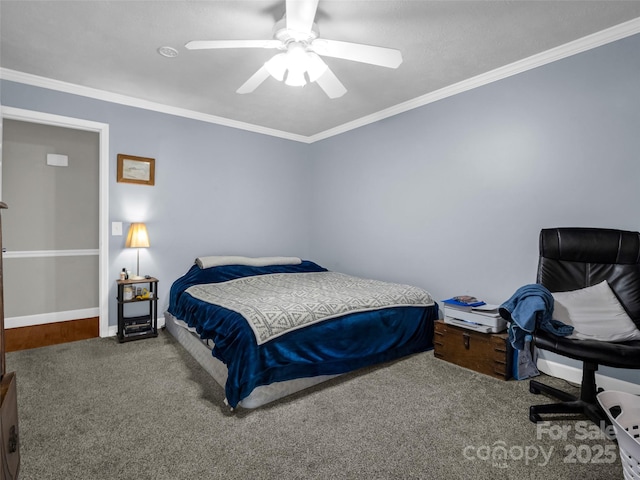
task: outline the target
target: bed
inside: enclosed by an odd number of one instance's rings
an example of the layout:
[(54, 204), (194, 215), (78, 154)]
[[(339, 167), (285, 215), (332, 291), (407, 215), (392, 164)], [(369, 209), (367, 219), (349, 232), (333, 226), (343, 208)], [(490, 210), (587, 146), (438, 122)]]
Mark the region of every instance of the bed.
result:
[(213, 256), (198, 258), (185, 274), (172, 284), (165, 320), (167, 329), (195, 358), (225, 390), (225, 402), (231, 407), (256, 408), (274, 400), (356, 369), (392, 360), (433, 348), (433, 323), (438, 317), (438, 306), (427, 291), (412, 286), (361, 278), (330, 271), (311, 261), (292, 257), (228, 257)]

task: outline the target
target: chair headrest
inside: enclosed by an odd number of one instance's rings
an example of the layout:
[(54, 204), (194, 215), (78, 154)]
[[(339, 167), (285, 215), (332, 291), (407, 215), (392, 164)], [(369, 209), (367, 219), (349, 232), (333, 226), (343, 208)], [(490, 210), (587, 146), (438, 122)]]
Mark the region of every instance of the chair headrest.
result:
[(573, 228), (557, 228), (543, 229), (540, 234), (540, 256), (551, 259), (575, 262), (606, 264), (640, 264), (640, 233), (636, 232), (608, 229), (571, 227)]
[(580, 289), (594, 285), (606, 280), (625, 309), (636, 325), (640, 328), (640, 233), (620, 230), (576, 227), (543, 229), (540, 234), (540, 253), (537, 276), (537, 281), (553, 292), (560, 292)]

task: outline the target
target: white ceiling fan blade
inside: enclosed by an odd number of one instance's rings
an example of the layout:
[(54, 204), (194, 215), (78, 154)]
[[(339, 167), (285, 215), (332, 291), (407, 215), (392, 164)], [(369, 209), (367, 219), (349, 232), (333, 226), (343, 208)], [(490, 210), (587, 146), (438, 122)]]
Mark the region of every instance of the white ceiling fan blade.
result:
[(277, 48), (282, 46), (282, 42), (278, 40), (212, 40), (210, 41), (191, 41), (184, 45), (187, 50), (209, 49), (247, 48)]
[(322, 89), (326, 93), (329, 98), (333, 99), (338, 98), (344, 95), (348, 91), (331, 70), (328, 67), (325, 72), (315, 81)]
[(263, 65), (260, 69), (249, 78), (235, 93), (242, 94), (251, 93), (270, 76), (269, 72), (268, 72), (266, 67)]
[(402, 55), (399, 50), (383, 47), (373, 46), (333, 40), (317, 39), (312, 42), (311, 48), (320, 55), (366, 63), (389, 68), (397, 68), (402, 62)]
[(286, 0), (286, 28), (294, 31), (305, 34), (311, 32), (317, 9), (319, 0)]

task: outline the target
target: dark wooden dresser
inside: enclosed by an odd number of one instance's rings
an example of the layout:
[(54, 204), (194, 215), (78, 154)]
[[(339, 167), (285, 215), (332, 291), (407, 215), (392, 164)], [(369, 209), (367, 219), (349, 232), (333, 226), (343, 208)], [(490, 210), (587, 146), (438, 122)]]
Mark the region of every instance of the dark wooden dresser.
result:
[[(4, 319), (4, 302), (2, 258), (0, 254), (0, 448), (0, 480), (17, 480), (20, 464), (18, 418), (16, 384), (16, 377), (14, 372), (6, 373), (5, 352)], [(0, 221), (0, 253), (2, 250), (1, 219)], [(0, 209), (7, 209), (6, 204), (0, 202)]]
[(434, 356), (466, 368), (500, 379), (506, 380), (512, 377), (512, 365), (513, 351), (506, 333), (493, 334), (489, 333), (481, 333), (448, 324), (439, 319), (435, 322), (434, 343)]

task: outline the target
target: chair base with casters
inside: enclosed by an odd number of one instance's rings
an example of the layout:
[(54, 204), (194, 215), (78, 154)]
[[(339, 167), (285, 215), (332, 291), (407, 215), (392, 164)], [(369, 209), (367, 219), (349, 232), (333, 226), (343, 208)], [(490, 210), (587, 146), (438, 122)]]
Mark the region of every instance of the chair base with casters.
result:
[(544, 393), (551, 396), (561, 401), (561, 403), (557, 403), (534, 405), (530, 406), (529, 411), (529, 417), (532, 422), (537, 423), (544, 420), (540, 414), (581, 414), (585, 416), (595, 423), (602, 426), (610, 424), (608, 417), (601, 409), (597, 403), (597, 393), (603, 389), (597, 389), (595, 381), (595, 375), (598, 365), (592, 363), (586, 364), (583, 367), (583, 376), (579, 398), (573, 395), (535, 380), (531, 380), (529, 386), (529, 392), (536, 394)]
[[(606, 280), (631, 320), (640, 329), (640, 232), (595, 228), (551, 228), (540, 231), (537, 282), (552, 292), (563, 292), (577, 290), (596, 285)], [(558, 416), (582, 414), (599, 426), (610, 425), (610, 420), (597, 401), (597, 394), (603, 390), (597, 387), (595, 373), (600, 365), (616, 368), (631, 369), (640, 369), (640, 344), (638, 340), (618, 343), (594, 340), (583, 340), (567, 337), (560, 337), (544, 331), (535, 331), (533, 343), (538, 349), (549, 351), (559, 355), (581, 361), (583, 365), (582, 380), (578, 397), (534, 380), (530, 381), (530, 391), (535, 394), (542, 393), (557, 398), (561, 402), (530, 406), (529, 417), (532, 422), (540, 422), (545, 414)]]

